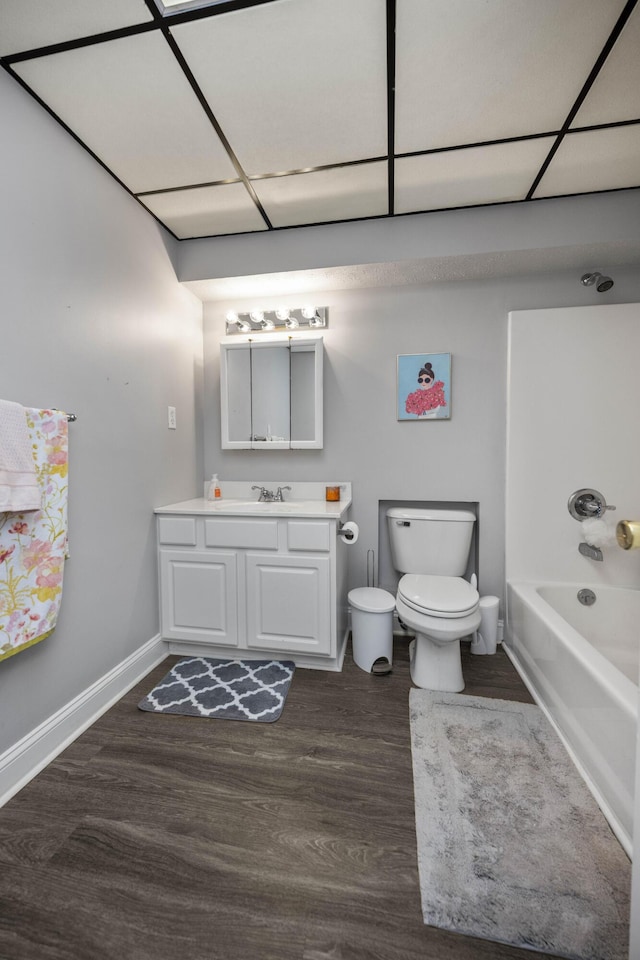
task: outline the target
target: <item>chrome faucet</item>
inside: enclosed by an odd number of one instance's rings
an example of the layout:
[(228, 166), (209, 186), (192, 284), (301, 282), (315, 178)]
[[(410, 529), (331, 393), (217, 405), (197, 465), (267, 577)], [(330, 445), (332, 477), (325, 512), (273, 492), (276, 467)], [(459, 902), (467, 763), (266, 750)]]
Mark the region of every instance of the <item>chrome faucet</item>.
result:
[(578, 547), (579, 553), (588, 558), (597, 561), (603, 561), (603, 553), (601, 549), (586, 543), (587, 542), (581, 542)]
[(272, 490), (269, 490), (262, 486), (252, 485), (251, 489), (261, 491), (257, 502), (273, 502), (276, 498)]
[(579, 521), (590, 518), (601, 518), (607, 511), (616, 510), (615, 506), (606, 503), (604, 496), (596, 490), (589, 488), (583, 488), (574, 492), (569, 499), (568, 504), (568, 509), (572, 517)]
[(290, 491), (292, 489), (290, 486), (278, 487), (275, 493), (273, 491), (258, 485), (252, 485), (251, 489), (261, 491), (257, 502), (284, 502), (284, 491), (286, 490)]

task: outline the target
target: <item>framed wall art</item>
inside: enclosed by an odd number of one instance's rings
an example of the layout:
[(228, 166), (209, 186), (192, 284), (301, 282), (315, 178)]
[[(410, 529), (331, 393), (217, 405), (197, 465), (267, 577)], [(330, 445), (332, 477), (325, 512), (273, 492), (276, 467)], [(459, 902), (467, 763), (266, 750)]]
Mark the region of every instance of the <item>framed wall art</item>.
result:
[(398, 421), (434, 419), (449, 419), (451, 414), (451, 353), (446, 353), (429, 354), (397, 355), (397, 417)]

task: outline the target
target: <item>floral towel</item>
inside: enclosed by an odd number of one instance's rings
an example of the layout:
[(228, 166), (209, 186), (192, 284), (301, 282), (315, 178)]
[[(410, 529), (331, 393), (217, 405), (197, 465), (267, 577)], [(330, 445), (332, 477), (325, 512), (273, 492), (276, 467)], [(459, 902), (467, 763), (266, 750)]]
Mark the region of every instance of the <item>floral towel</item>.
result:
[(42, 505), (41, 491), (38, 484), (24, 407), (15, 402), (0, 400), (0, 511), (20, 511), (40, 509)]
[(42, 494), (41, 510), (20, 513), (0, 512), (0, 661), (48, 637), (55, 627), (61, 599), (64, 563), (67, 553), (67, 509), (68, 425), (66, 415), (58, 411), (26, 409), (27, 422), (39, 486)]

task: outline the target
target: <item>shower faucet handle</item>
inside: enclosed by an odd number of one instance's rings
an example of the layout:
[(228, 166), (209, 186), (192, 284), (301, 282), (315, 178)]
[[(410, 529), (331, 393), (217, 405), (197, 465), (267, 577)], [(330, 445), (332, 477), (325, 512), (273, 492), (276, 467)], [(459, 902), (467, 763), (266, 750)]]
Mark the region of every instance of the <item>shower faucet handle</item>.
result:
[(613, 505), (607, 504), (603, 495), (595, 489), (587, 488), (581, 488), (573, 493), (570, 497), (568, 503), (568, 510), (572, 517), (579, 521), (590, 518), (601, 518), (607, 510), (614, 510), (617, 508)]

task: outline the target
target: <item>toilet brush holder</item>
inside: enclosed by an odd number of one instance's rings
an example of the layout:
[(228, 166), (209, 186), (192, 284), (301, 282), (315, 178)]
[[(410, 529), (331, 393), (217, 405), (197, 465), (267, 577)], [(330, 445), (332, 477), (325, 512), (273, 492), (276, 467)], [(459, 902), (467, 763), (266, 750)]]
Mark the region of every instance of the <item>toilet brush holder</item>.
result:
[(479, 604), (479, 610), (481, 617), (480, 625), (473, 637), (470, 650), (472, 654), (488, 655), (496, 653), (499, 605), (499, 598), (494, 596), (481, 597)]

